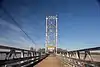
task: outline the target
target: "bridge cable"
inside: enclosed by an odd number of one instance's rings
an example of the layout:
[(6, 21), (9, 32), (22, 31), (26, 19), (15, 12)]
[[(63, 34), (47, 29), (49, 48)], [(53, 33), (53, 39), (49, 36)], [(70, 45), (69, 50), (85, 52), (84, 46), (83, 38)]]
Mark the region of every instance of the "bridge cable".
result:
[(18, 23), (13, 17), (6, 9), (7, 8), (1, 7), (3, 9), (4, 13), (6, 13), (17, 26), (18, 27), (19, 27), (24, 34), (30, 39), (35, 46), (36, 49), (36, 44), (34, 40), (24, 31)]

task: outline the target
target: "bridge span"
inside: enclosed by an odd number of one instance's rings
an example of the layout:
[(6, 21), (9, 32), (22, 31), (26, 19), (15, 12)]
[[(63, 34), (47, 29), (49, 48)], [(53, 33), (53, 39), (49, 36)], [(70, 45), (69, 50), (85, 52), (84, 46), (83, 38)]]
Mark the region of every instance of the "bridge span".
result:
[(4, 46), (0, 46), (0, 67), (100, 67), (100, 47), (91, 48), (78, 50), (70, 51), (65, 51), (63, 50), (56, 53), (46, 53), (39, 51), (40, 52), (36, 51), (35, 51), (23, 49), (12, 47)]

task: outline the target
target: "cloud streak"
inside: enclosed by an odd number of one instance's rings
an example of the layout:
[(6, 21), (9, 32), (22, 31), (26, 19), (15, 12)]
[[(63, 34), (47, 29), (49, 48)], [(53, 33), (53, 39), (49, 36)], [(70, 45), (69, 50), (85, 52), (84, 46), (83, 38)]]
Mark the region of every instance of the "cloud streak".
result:
[[(23, 45), (23, 47), (29, 45), (27, 46), (32, 46), (32, 42), (30, 41), (29, 40), (21, 30), (16, 26), (15, 25), (0, 19), (0, 44), (12, 46), (22, 47)], [(27, 40), (26, 41), (26, 39), (27, 39)]]

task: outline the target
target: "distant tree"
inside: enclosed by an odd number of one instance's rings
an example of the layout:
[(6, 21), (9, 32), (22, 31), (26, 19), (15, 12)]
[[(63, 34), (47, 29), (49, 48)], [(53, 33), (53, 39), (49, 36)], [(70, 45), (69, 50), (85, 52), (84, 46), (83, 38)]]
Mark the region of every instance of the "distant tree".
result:
[(67, 49), (65, 50), (61, 48), (57, 48), (57, 53), (66, 53), (67, 51)]
[(31, 52), (32, 51), (34, 51), (36, 50), (32, 47), (30, 47)]
[(57, 48), (57, 53), (61, 53), (62, 51), (62, 49), (61, 48)]
[(38, 51), (39, 52), (45, 53), (45, 48), (39, 48)]

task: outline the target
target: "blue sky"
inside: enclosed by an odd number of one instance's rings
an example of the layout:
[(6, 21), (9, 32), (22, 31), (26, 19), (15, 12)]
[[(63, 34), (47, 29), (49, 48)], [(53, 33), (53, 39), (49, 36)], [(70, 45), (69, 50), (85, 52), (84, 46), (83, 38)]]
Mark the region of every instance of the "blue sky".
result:
[[(40, 47), (44, 47), (45, 41), (45, 19), (46, 15), (53, 15), (58, 14), (59, 19), (58, 20), (58, 46), (62, 48), (65, 48), (69, 50), (81, 49), (82, 48), (95, 47), (100, 46), (100, 7), (99, 2), (96, 1), (98, 0), (3, 0), (1, 4), (2, 4), (2, 6), (6, 8), (9, 12), (15, 19), (20, 25), (23, 29), (23, 30), (27, 32), (32, 39), (37, 43), (36, 47), (38, 48)], [(21, 48), (28, 48), (32, 46), (34, 47), (34, 45), (32, 43), (25, 35), (15, 24), (7, 14), (6, 15), (0, 7), (0, 44), (2, 45), (6, 45), (13, 46)]]

